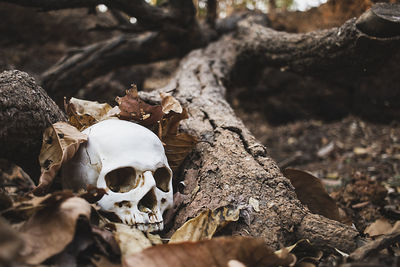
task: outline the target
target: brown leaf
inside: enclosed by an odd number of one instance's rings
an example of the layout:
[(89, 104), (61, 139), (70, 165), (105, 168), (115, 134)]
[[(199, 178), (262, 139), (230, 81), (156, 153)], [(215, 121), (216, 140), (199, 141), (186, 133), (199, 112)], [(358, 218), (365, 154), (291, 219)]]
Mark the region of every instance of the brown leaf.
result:
[(93, 225), (92, 226), (92, 232), (94, 236), (95, 241), (99, 249), (103, 254), (108, 256), (108, 258), (114, 258), (120, 259), (121, 253), (119, 246), (113, 234), (110, 230)]
[(314, 247), (309, 241), (309, 240), (302, 239), (295, 243), (294, 245), (287, 247), (275, 252), (278, 255), (284, 254), (291, 253), (296, 256), (297, 260), (296, 265), (297, 266), (301, 263), (306, 263), (313, 264), (309, 266), (316, 266), (319, 262), (323, 255), (322, 251)]
[(160, 93), (161, 98), (162, 100), (161, 102), (162, 110), (164, 114), (168, 114), (171, 110), (172, 111), (179, 114), (180, 112), (181, 114), (183, 110), (178, 100), (176, 100), (173, 96), (162, 93)]
[(163, 117), (162, 107), (159, 105), (151, 105), (146, 103), (139, 98), (137, 91), (136, 85), (133, 85), (132, 88), (126, 91), (126, 95), (123, 97), (116, 97), (116, 101), (119, 106), (120, 112), (118, 115), (120, 119), (126, 120), (133, 121), (137, 123), (146, 127), (156, 127)]
[(280, 258), (274, 254), (273, 250), (266, 245), (264, 240), (247, 237), (235, 236), (237, 237), (221, 237), (209, 240), (194, 242), (189, 242), (170, 244), (166, 244), (148, 248), (141, 252), (123, 259), (123, 266), (130, 267), (140, 267), (144, 266), (149, 267), (163, 266), (166, 267), (201, 267), (208, 266), (225, 267), (230, 261), (234, 260), (240, 262), (249, 267), (254, 266), (266, 267), (273, 266), (288, 266), (294, 261), (294, 257), (290, 254), (285, 258)]
[(106, 257), (102, 256), (101, 256), (97, 259), (92, 260), (92, 263), (97, 267), (120, 267), (123, 265), (119, 264), (113, 263), (109, 261)]
[(165, 153), (167, 157), (170, 166), (173, 171), (176, 171), (179, 167), (188, 154), (192, 151), (194, 147), (197, 143), (197, 139), (193, 136), (189, 134), (185, 133), (180, 133), (176, 135), (168, 135), (163, 138), (162, 141), (165, 145)]
[(81, 131), (102, 120), (108, 119), (116, 116), (119, 111), (118, 107), (112, 108), (109, 104), (105, 103), (99, 103), (96, 101), (91, 101), (83, 100), (75, 98), (71, 98), (67, 103), (64, 98), (64, 107), (69, 119), (69, 123)]
[(81, 192), (79, 195), (79, 197), (84, 199), (90, 203), (92, 204), (97, 202), (106, 194), (106, 190), (102, 188), (98, 188), (93, 186), (94, 185), (88, 185), (85, 191)]
[(182, 109), (182, 113), (177, 113), (173, 111), (169, 112), (169, 114), (165, 115), (163, 119), (160, 124), (160, 131), (159, 136), (162, 141), (165, 137), (170, 136), (177, 135), (178, 133), (179, 125), (180, 121), (188, 118), (188, 114), (186, 109)]
[(319, 179), (308, 173), (300, 170), (287, 168), (282, 172), (291, 182), (295, 189), (296, 194), (299, 200), (310, 209), (311, 212), (322, 215), (332, 220), (341, 221), (338, 208), (335, 201), (331, 198), (325, 189), (322, 183)]
[(391, 224), (386, 218), (380, 218), (373, 223), (368, 226), (364, 231), (364, 234), (368, 234), (372, 237), (390, 233), (393, 232), (394, 227)]
[[(6, 210), (1, 213), (2, 216), (6, 218), (9, 222), (14, 223), (20, 222), (26, 220), (30, 217), (37, 211), (44, 208), (43, 201), (52, 195), (40, 196), (35, 196), (32, 194), (27, 194), (24, 199), (17, 202), (15, 202), (13, 206)], [(70, 196), (72, 196), (72, 192), (70, 192)]]
[(143, 232), (138, 229), (134, 227), (129, 226), (125, 224), (115, 223), (116, 229), (114, 235), (117, 242), (121, 250), (122, 258), (124, 258), (134, 254), (140, 252), (146, 248), (151, 247), (153, 243)]
[(80, 216), (84, 216), (89, 220), (91, 208), (90, 204), (81, 198), (75, 197), (70, 197), (71, 193), (60, 192), (50, 196), (40, 203), (45, 207), (38, 211), (27, 221), (23, 224), (20, 230), (21, 235), (25, 242), (25, 246), (21, 253), (21, 261), (30, 264), (38, 264), (52, 256), (59, 253), (73, 240), (77, 221)]
[(126, 96), (121, 98), (117, 97), (116, 100), (118, 102), (120, 110), (119, 118), (136, 122), (158, 133), (159, 138), (164, 144), (167, 158), (172, 170), (176, 171), (186, 157), (192, 151), (198, 140), (192, 135), (185, 133), (178, 133), (179, 125), (180, 121), (188, 118), (187, 112), (173, 96), (161, 94), (162, 101), (161, 105), (150, 105), (144, 102), (139, 97), (135, 86), (131, 89), (126, 91)]
[(16, 260), (19, 252), (23, 248), (23, 243), (21, 238), (17, 232), (4, 220), (0, 216), (0, 266), (15, 266), (11, 263)]
[(177, 113), (171, 110), (163, 119), (160, 124), (159, 132), (159, 136), (161, 140), (165, 145), (165, 152), (169, 163), (172, 170), (176, 171), (186, 157), (193, 149), (197, 143), (197, 138), (189, 134), (185, 133), (178, 133), (179, 125), (180, 121), (188, 118), (187, 110), (182, 108), (182, 113)]
[(69, 124), (62, 122), (58, 122), (46, 129), (43, 135), (43, 141), (41, 151), (39, 157), (39, 161), (41, 168), (41, 175), (39, 181), (39, 185), (32, 191), (37, 195), (42, 195), (46, 193), (51, 185), (55, 176), (63, 163), (67, 161), (73, 157), (81, 144), (87, 141), (87, 136)]
[(188, 221), (175, 232), (170, 239), (170, 243), (182, 242), (185, 241), (196, 241), (204, 239), (211, 239), (216, 232), (230, 222), (237, 221), (239, 218), (240, 208), (235, 208), (231, 206), (224, 206), (226, 207), (221, 207), (212, 211), (210, 210), (203, 211), (203, 212), (194, 218)]
[(35, 185), (28, 174), (27, 174), (18, 166), (4, 159), (0, 159), (0, 188), (3, 188), (6, 193), (14, 200), (17, 198), (22, 196), (29, 192), (33, 189)]

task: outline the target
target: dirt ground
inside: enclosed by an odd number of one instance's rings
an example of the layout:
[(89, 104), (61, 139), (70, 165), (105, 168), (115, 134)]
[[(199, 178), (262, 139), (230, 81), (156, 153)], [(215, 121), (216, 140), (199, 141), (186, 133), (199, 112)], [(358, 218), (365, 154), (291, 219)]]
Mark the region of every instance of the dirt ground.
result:
[(337, 201), (338, 205), (360, 232), (364, 231), (369, 224), (382, 217), (389, 219), (393, 222), (400, 219), (399, 201), (400, 179), (400, 125), (396, 123), (382, 125), (369, 122), (353, 116), (348, 116), (339, 121), (327, 122), (315, 120), (303, 120), (276, 126), (269, 124), (262, 114), (255, 112), (249, 113), (239, 109), (237, 113), (243, 120), (245, 124), (268, 149), (271, 156), (278, 164), (282, 170), (288, 167), (307, 171), (321, 179), (331, 196)]

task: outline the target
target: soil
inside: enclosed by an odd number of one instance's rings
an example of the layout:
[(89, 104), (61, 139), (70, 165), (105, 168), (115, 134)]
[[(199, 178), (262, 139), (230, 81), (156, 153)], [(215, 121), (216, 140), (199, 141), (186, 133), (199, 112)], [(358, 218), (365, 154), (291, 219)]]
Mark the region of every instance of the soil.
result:
[(339, 206), (358, 230), (362, 233), (369, 224), (382, 217), (394, 221), (400, 219), (399, 201), (400, 169), (400, 127), (399, 123), (385, 124), (375, 124), (350, 115), (338, 121), (328, 122), (317, 120), (303, 120), (280, 125), (270, 124), (260, 112), (247, 112), (240, 108), (235, 110), (245, 124), (262, 143), (267, 147), (271, 157), (276, 161), (281, 169), (294, 168), (306, 171), (321, 179), (329, 193), (337, 202)]

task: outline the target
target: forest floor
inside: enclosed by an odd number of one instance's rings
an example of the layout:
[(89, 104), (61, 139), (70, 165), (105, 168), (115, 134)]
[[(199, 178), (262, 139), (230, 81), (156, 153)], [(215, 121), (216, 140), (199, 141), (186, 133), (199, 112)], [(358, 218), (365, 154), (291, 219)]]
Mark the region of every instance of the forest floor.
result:
[(316, 120), (307, 120), (292, 122), (278, 126), (269, 124), (262, 114), (255, 112), (249, 113), (243, 110), (237, 109), (237, 113), (252, 132), (267, 148), (271, 156), (278, 164), (282, 170), (288, 167), (306, 171), (321, 179), (330, 194), (336, 201), (341, 210), (362, 234), (366, 230), (367, 226), (378, 220), (393, 223), (400, 219), (399, 205), (400, 199), (400, 124), (396, 123), (382, 125), (369, 122), (353, 116), (348, 116), (339, 121), (327, 122)]

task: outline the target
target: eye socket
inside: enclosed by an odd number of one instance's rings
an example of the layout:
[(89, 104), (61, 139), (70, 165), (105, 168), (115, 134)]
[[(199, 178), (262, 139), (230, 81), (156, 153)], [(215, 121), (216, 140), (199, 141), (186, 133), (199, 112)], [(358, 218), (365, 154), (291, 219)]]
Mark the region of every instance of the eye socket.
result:
[(105, 179), (107, 187), (110, 188), (111, 191), (116, 192), (124, 193), (129, 191), (137, 187), (138, 183), (136, 180), (136, 172), (134, 168), (130, 167), (122, 167), (124, 168), (119, 168), (112, 171), (106, 174)]
[(164, 192), (168, 192), (169, 190), (169, 184), (171, 176), (169, 170), (165, 167), (161, 167), (163, 168), (158, 168), (154, 173), (154, 175), (153, 175), (156, 182), (156, 187), (163, 191)]

